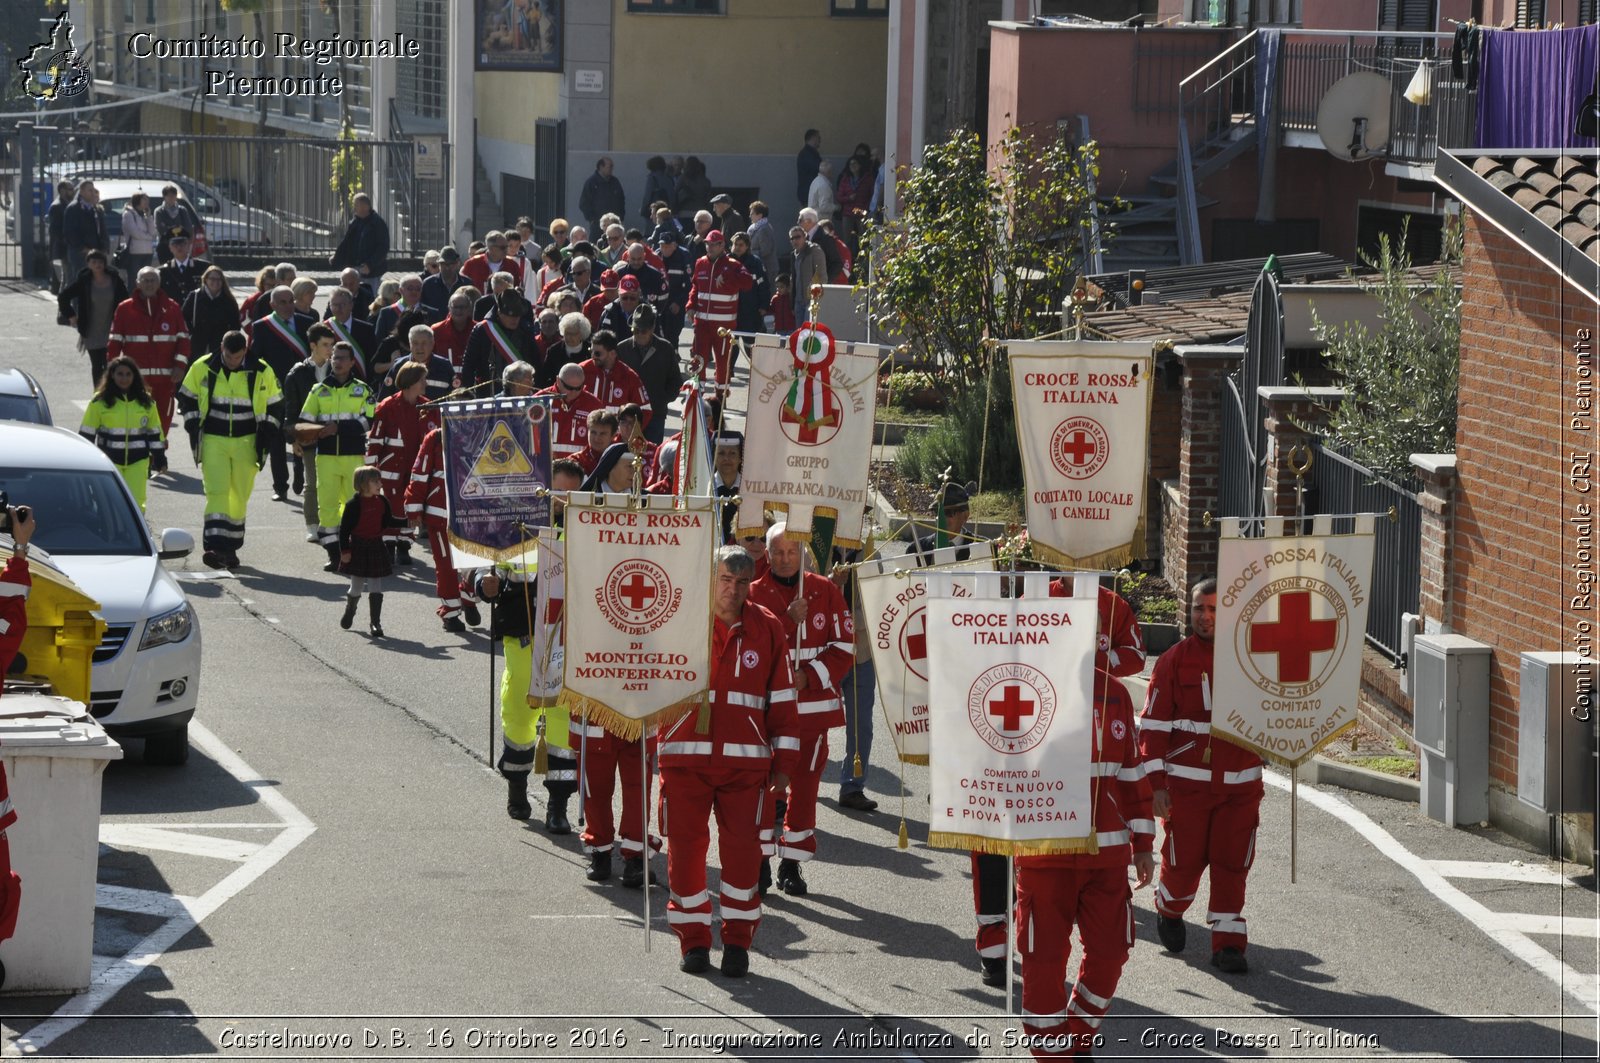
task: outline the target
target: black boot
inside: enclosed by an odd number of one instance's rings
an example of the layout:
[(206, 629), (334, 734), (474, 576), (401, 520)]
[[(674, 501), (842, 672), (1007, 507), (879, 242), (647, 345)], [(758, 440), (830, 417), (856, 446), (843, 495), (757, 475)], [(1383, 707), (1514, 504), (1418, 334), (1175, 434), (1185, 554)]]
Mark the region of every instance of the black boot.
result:
[(462, 611), (465, 621), (468, 626), (476, 627), (480, 625), (481, 621), (481, 615), (476, 604), (469, 601), (464, 601), (462, 607)]
[(408, 543), (402, 542), (395, 544), (395, 552), (394, 563), (399, 566), (409, 566), (413, 564), (410, 554), (410, 548)]
[(759, 897), (765, 898), (770, 891), (773, 879), (770, 857), (762, 860), (760, 871), (757, 890)]
[(323, 568), (324, 572), (338, 572), (340, 559), (338, 544), (324, 544), (324, 548), (328, 559)]
[(597, 851), (590, 854), (589, 867), (585, 877), (590, 881), (598, 882), (607, 880), (611, 877), (612, 869), (612, 854), (609, 850)]
[(372, 593), (368, 595), (369, 601), (369, 616), (370, 624), (369, 629), (371, 637), (375, 639), (380, 639), (385, 637), (381, 624), (381, 615), (384, 595), (380, 593)]
[(528, 772), (512, 772), (505, 775), (508, 787), (508, 794), (506, 807), (509, 818), (525, 821), (531, 818), (532, 810), (528, 797)]
[(637, 889), (643, 886), (648, 873), (650, 885), (656, 885), (659, 881), (653, 870), (649, 868), (645, 858), (641, 856), (623, 856), (623, 868), (620, 880), (623, 886), (632, 889)]
[(806, 896), (808, 888), (801, 875), (799, 862), (791, 859), (785, 859), (780, 862), (776, 877), (776, 884), (784, 892), (792, 896)]
[(569, 835), (572, 831), (567, 811), (570, 795), (564, 794), (559, 795), (551, 794), (547, 800), (546, 829), (553, 835)]
[(346, 599), (345, 608), (339, 623), (341, 628), (347, 630), (351, 629), (359, 601), (359, 595), (348, 595)]

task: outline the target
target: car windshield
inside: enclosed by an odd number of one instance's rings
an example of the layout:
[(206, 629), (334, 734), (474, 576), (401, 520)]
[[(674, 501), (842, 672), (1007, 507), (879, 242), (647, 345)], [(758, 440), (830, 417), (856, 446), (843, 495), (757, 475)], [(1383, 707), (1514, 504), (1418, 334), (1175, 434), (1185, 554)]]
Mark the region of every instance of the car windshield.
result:
[(32, 506), (37, 520), (34, 543), (55, 555), (150, 555), (153, 551), (145, 525), (118, 473), (108, 470), (54, 469), (26, 469), (0, 466), (0, 490), (7, 493), (11, 506)]
[(40, 410), (38, 400), (31, 396), (15, 395), (0, 393), (0, 419), (33, 423), (45, 423)]

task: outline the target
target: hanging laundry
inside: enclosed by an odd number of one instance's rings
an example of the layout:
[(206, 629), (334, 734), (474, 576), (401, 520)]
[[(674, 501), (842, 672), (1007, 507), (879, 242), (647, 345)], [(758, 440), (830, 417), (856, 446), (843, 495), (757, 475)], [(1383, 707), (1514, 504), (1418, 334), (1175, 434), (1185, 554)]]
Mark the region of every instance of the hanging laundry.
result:
[(1574, 119), (1580, 103), (1596, 83), (1597, 55), (1600, 51), (1600, 24), (1568, 29), (1488, 33), (1484, 35), (1476, 136), (1476, 147), (1525, 149), (1592, 147), (1595, 139), (1576, 135)]

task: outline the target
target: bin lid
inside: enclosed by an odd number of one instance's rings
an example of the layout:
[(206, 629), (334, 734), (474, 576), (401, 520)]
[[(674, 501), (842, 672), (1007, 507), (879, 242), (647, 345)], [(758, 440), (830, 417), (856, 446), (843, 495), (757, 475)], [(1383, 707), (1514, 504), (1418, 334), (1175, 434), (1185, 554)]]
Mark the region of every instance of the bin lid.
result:
[(11, 756), (39, 755), (56, 757), (79, 756), (103, 759), (121, 759), (121, 748), (92, 717), (83, 704), (55, 695), (25, 692), (0, 698), (0, 754)]

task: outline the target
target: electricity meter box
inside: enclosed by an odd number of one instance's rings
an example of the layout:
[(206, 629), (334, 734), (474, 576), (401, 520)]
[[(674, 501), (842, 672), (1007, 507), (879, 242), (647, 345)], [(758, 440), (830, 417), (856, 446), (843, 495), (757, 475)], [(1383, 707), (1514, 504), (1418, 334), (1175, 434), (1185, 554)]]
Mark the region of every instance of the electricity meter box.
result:
[(1571, 652), (1526, 652), (1521, 655), (1520, 670), (1518, 744), (1518, 798), (1525, 804), (1549, 815), (1594, 813), (1596, 809), (1596, 660)]
[(1451, 825), (1475, 825), (1488, 820), (1489, 667), (1491, 647), (1456, 634), (1416, 635), (1411, 662), (1414, 673), (1414, 738), (1420, 754), (1422, 812), (1430, 817)]
[(12, 866), (21, 879), (21, 897), (15, 936), (0, 944), (0, 960), (5, 968), (4, 993), (53, 993), (82, 991), (90, 985), (98, 865), (102, 775), (108, 762), (122, 757), (121, 747), (95, 722), (81, 703), (48, 694), (14, 693), (0, 698), (0, 757), (4, 762), (17, 822), (8, 832)]

